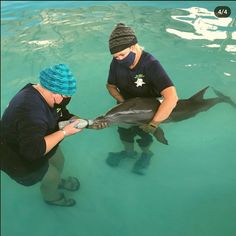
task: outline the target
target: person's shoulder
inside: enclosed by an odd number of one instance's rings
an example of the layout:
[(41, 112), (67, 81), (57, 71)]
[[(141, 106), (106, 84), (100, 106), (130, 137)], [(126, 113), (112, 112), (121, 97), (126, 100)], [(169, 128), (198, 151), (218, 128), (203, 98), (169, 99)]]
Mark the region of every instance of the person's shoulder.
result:
[(35, 100), (35, 99), (39, 97), (38, 95), (39, 95), (37, 91), (33, 86), (34, 85), (30, 83), (28, 84), (20, 90), (20, 94), (21, 93), (23, 97), (28, 98), (26, 99), (30, 101), (28, 102), (31, 102)]
[(30, 83), (26, 85), (25, 85), (19, 92), (16, 97), (18, 97), (17, 98), (23, 107), (28, 108), (34, 107), (34, 108), (38, 106), (42, 106), (43, 103), (42, 100), (43, 99), (39, 93), (33, 86), (34, 85)]
[(23, 87), (21, 88), (17, 94), (20, 94), (21, 96), (25, 96), (29, 94), (34, 94), (34, 90), (36, 89), (33, 88), (33, 84), (29, 83), (27, 84)]
[(11, 102), (16, 103), (14, 104), (18, 103), (17, 104), (22, 103), (22, 101), (24, 101), (26, 96), (27, 96), (29, 84), (26, 85), (19, 90), (13, 97), (11, 100)]
[(150, 53), (145, 51), (143, 51), (143, 56), (145, 63), (147, 67), (157, 66), (161, 65), (160, 64), (159, 60)]
[(111, 63), (110, 61), (110, 65), (114, 65), (113, 66), (117, 64), (116, 60), (114, 59), (116, 58), (112, 58)]
[(123, 71), (127, 71), (127, 69), (119, 63), (117, 61), (115, 58), (113, 58), (110, 64), (110, 72), (116, 73), (115, 72), (121, 73), (119, 72)]
[(114, 58), (113, 58), (110, 63), (110, 69), (115, 69), (117, 65), (118, 64)]

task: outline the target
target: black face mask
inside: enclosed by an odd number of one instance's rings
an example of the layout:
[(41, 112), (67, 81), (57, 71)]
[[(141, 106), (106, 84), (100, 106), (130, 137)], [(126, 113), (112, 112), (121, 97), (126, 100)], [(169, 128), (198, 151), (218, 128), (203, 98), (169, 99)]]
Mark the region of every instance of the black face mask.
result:
[(130, 52), (125, 58), (121, 60), (117, 60), (118, 63), (128, 68), (134, 63), (135, 58), (136, 54), (134, 52), (130, 51)]
[(54, 107), (55, 108), (62, 108), (66, 107), (69, 103), (71, 99), (71, 97), (66, 97), (68, 98), (62, 98), (64, 99), (60, 102), (62, 103), (56, 104), (55, 102)]

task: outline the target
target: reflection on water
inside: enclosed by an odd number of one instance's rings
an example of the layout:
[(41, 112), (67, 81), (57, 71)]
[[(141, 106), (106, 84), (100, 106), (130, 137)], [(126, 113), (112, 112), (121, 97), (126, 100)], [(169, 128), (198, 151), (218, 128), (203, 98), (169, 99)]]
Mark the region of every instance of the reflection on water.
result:
[[(196, 40), (205, 39), (211, 41), (229, 39), (236, 40), (236, 33), (235, 28), (236, 24), (235, 20), (230, 17), (226, 18), (217, 18), (214, 14), (214, 12), (208, 10), (203, 8), (194, 7), (190, 8), (185, 8), (179, 9), (183, 11), (184, 15), (175, 15), (171, 16), (174, 20), (189, 24), (193, 26), (195, 32), (190, 32), (182, 31), (175, 29), (171, 28), (167, 28), (166, 31), (170, 33), (178, 36), (184, 39), (191, 40), (198, 39)], [(236, 52), (236, 45), (225, 44), (225, 50), (229, 52)], [(220, 47), (220, 44), (207, 44), (206, 47)], [(187, 11), (188, 15), (185, 14)], [(229, 41), (231, 42), (233, 43), (233, 41)]]
[[(166, 27), (166, 32), (173, 34), (181, 38), (189, 40), (200, 40), (205, 39), (210, 41), (223, 40), (236, 40), (235, 19), (230, 17), (226, 18), (219, 18), (215, 17), (214, 12), (206, 9), (197, 7), (162, 10), (154, 7), (130, 8), (131, 18), (126, 16), (128, 6), (125, 4), (120, 4), (112, 6), (101, 6), (85, 8), (69, 9), (64, 10), (60, 9), (34, 10), (30, 12), (11, 13), (5, 14), (2, 23), (4, 36), (3, 43), (7, 43), (6, 40), (10, 37), (20, 39), (20, 43), (33, 45), (32, 50), (44, 49), (46, 47), (59, 46), (65, 42), (71, 41), (75, 36), (80, 38), (86, 32), (98, 32), (101, 34), (112, 25), (119, 21), (128, 21), (135, 25), (142, 24), (142, 28), (149, 29), (149, 31), (158, 33), (164, 25), (160, 23), (165, 21)], [(231, 41), (225, 46), (225, 50), (229, 52), (236, 52), (236, 46)], [(176, 27), (168, 27), (168, 21), (172, 25), (171, 18), (175, 21), (185, 23), (186, 25), (181, 26), (174, 23)], [(207, 44), (206, 47), (220, 47), (220, 44)], [(191, 24), (192, 28), (186, 26)], [(47, 34), (50, 29), (50, 35)], [(143, 14), (139, 15), (140, 11)], [(165, 15), (165, 19), (162, 17)]]

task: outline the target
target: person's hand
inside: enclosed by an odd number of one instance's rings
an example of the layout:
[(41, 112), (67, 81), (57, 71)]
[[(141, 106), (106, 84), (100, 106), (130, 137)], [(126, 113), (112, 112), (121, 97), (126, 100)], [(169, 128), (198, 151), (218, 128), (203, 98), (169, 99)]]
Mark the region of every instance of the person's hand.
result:
[(65, 126), (62, 130), (66, 131), (65, 132), (65, 136), (69, 136), (81, 131), (82, 129), (75, 128), (75, 127), (79, 122), (79, 121), (77, 118), (76, 120), (69, 124)]
[(144, 131), (148, 133), (153, 133), (151, 134), (155, 133), (156, 130), (159, 124), (157, 124), (151, 121), (152, 122), (147, 123), (149, 124), (144, 124), (139, 127)]

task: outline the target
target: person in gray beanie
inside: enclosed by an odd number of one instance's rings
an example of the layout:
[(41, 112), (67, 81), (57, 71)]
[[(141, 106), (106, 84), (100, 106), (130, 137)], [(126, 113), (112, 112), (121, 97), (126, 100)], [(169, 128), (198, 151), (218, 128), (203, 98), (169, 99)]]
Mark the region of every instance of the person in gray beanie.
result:
[(112, 32), (110, 36), (109, 43), (110, 54), (114, 54), (132, 46), (133, 44), (134, 46), (137, 42), (137, 39), (133, 30), (125, 25), (121, 23), (120, 22)]
[(121, 103), (128, 99), (136, 97), (151, 97), (162, 98), (163, 101), (153, 118), (151, 122), (140, 127), (136, 126), (125, 129), (127, 128), (118, 127), (118, 133), (125, 149), (117, 153), (113, 152), (110, 152), (106, 161), (110, 166), (118, 166), (121, 160), (127, 157), (133, 158), (137, 156), (137, 152), (134, 151), (134, 145), (135, 137), (139, 136), (140, 138), (136, 140), (142, 151), (140, 156), (133, 166), (133, 172), (140, 174), (145, 174), (143, 172), (150, 163), (150, 159), (153, 154), (150, 150), (150, 146), (153, 141), (152, 136), (148, 133), (154, 133), (156, 129), (161, 123), (163, 121), (167, 119), (176, 105), (178, 98), (175, 87), (173, 83), (160, 63), (160, 62), (149, 53), (143, 50), (143, 48), (139, 46), (137, 38), (133, 29), (130, 27), (122, 23), (118, 23), (111, 33), (109, 40), (109, 50), (113, 57), (112, 62), (111, 60), (107, 84), (107, 88), (111, 96), (119, 103)]

